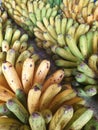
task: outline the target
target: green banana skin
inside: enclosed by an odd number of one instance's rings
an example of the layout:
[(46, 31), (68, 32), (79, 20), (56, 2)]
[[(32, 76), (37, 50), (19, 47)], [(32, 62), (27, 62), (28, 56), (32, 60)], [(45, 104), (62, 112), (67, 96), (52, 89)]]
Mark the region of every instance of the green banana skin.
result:
[(14, 114), (8, 109), (5, 103), (4, 103), (0, 105), (0, 116), (4, 116), (4, 115), (10, 118), (16, 118)]
[(73, 39), (71, 35), (67, 34), (66, 36), (66, 40), (67, 44), (73, 55), (74, 55), (80, 59), (80, 60), (84, 60), (84, 58), (80, 51), (79, 50), (77, 44), (76, 44), (74, 39)]
[(77, 81), (78, 82), (84, 84), (97, 84), (97, 81), (94, 79), (85, 75), (86, 74), (81, 73), (77, 73), (75, 77), (75, 78)]
[(85, 63), (83, 62), (81, 62), (80, 65), (77, 66), (78, 71), (79, 71), (92, 78), (95, 78), (96, 76), (92, 69)]
[[(73, 107), (67, 105), (63, 105), (65, 106), (60, 107), (53, 116), (52, 120), (51, 121), (49, 126), (49, 130), (62, 130), (68, 123), (71, 119), (73, 115)], [(61, 129), (58, 129), (59, 128)]]
[(1, 117), (0, 118), (0, 130), (18, 130), (19, 128), (22, 124), (16, 120), (11, 118)]
[(15, 94), (17, 98), (22, 104), (22, 106), (23, 104), (26, 109), (27, 105), (26, 100), (26, 95), (24, 91), (21, 89), (17, 89), (15, 93)]
[(93, 114), (93, 110), (85, 108), (86, 107), (81, 107), (83, 108), (78, 109), (74, 114), (72, 118), (68, 124), (65, 128), (64, 130), (72, 130), (70, 129), (75, 130), (81, 130), (90, 119), (92, 118)]
[(31, 129), (32, 130), (46, 130), (45, 121), (41, 114), (42, 113), (37, 112), (33, 112), (31, 116), (30, 114), (29, 121), (29, 122)]
[(94, 117), (85, 125), (84, 130), (98, 130), (98, 122)]
[(20, 121), (27, 124), (28, 122), (29, 114), (22, 104), (15, 98), (11, 98), (13, 99), (9, 99), (6, 103), (7, 108), (17, 117)]

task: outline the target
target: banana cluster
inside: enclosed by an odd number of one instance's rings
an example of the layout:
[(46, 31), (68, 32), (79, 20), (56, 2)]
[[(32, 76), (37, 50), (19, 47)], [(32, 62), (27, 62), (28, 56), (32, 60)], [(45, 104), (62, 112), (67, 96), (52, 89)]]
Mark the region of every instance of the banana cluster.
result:
[(80, 23), (84, 23), (93, 24), (91, 23), (98, 20), (98, 11), (97, 13), (98, 7), (98, 1), (95, 2), (91, 0), (84, 0), (86, 1), (82, 0), (63, 0), (63, 2), (61, 4), (61, 9), (63, 13), (64, 17), (71, 18), (73, 18), (74, 19)]
[(27, 1), (13, 0), (6, 0), (2, 1), (4, 7), (15, 22), (22, 27), (23, 27), (23, 29), (27, 31), (30, 36), (33, 36), (33, 29), (36, 25), (37, 20), (38, 21), (42, 21), (42, 20), (44, 17), (49, 18), (50, 16), (54, 16), (53, 17), (57, 15), (58, 9), (58, 7), (56, 6), (52, 8), (51, 9), (51, 5), (48, 3), (46, 3), (41, 0), (33, 0), (35, 1), (27, 0), (29, 1), (25, 0)]
[(98, 60), (98, 55), (96, 54), (92, 54), (88, 59), (88, 60), (87, 62), (83, 62), (77, 66), (77, 69), (75, 73), (74, 71), (76, 81), (81, 85), (84, 87), (82, 87), (85, 91), (88, 96), (93, 96), (97, 94), (98, 92), (98, 83), (97, 78), (98, 72), (98, 68), (97, 64)]
[(85, 107), (85, 101), (81, 98), (77, 96), (77, 92), (76, 91), (72, 89), (71, 85), (69, 84), (60, 85), (61, 82), (64, 77), (64, 71), (62, 70), (57, 70), (52, 74), (50, 76), (48, 75), (50, 68), (51, 63), (47, 60), (43, 60), (41, 61), (37, 64), (35, 64), (35, 61), (31, 58), (27, 58), (23, 63), (21, 77), (19, 77), (14, 65), (7, 61), (6, 62), (2, 64), (2, 71), (5, 78), (9, 86), (9, 88), (5, 87), (7, 86), (0, 85), (0, 129), (4, 130), (8, 130), (12, 129), (13, 130), (17, 129), (22, 130), (22, 129), (31, 130), (57, 130), (68, 130), (72, 129), (75, 130), (82, 129), (86, 124), (93, 116), (94, 115), (93, 110), (90, 109)]

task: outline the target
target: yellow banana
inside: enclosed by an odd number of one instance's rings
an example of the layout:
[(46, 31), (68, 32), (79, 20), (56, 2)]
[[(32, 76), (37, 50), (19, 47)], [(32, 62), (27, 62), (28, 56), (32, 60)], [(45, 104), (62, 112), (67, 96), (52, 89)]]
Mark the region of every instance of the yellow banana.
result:
[(51, 84), (58, 83), (59, 84), (61, 82), (64, 77), (64, 71), (62, 70), (58, 70), (52, 74), (44, 83), (42, 88), (42, 92), (44, 92)]
[(62, 87), (62, 86), (57, 84), (53, 84), (49, 86), (45, 91), (40, 98), (39, 104), (39, 108), (41, 111), (45, 109), (47, 109), (50, 104), (52, 100), (60, 91)]
[(35, 65), (33, 59), (32, 58), (28, 58), (23, 62), (22, 73), (22, 77), (21, 75), (22, 79), (21, 77), (23, 86), (25, 92), (28, 93), (29, 89), (32, 87), (33, 77)]
[(2, 43), (2, 51), (3, 51), (7, 52), (9, 49), (9, 43), (5, 40), (3, 40)]
[(50, 62), (48, 60), (45, 60), (41, 61), (41, 62), (36, 71), (35, 74), (33, 82), (33, 84), (38, 83), (39, 84), (43, 84), (44, 81), (49, 71), (50, 67)]
[[(2, 64), (2, 70), (5, 77), (9, 85), (14, 92), (18, 89), (21, 88), (22, 90), (22, 85), (16, 71), (14, 67), (11, 63), (7, 62), (6, 62)], [(12, 75), (14, 76), (11, 76)]]
[(95, 53), (95, 55), (98, 51), (98, 32), (96, 31), (95, 30), (93, 37), (93, 42), (92, 40), (93, 44), (93, 53)]
[(39, 101), (41, 94), (41, 86), (39, 84), (35, 84), (33, 87), (33, 88), (30, 89), (28, 95), (27, 102), (29, 113), (32, 114), (33, 112), (38, 110), (39, 105)]

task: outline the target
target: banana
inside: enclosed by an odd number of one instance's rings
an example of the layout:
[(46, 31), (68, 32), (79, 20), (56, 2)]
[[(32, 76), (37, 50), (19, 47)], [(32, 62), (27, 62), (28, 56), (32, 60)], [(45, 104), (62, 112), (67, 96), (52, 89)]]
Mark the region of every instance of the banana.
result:
[(56, 40), (57, 39), (57, 35), (54, 27), (50, 24), (49, 24), (47, 28), (48, 31), (52, 37)]
[[(5, 86), (6, 88), (10, 89), (9, 85), (8, 84), (2, 72), (0, 72), (0, 85)], [(2, 65), (1, 65), (2, 66)], [(1, 68), (2, 68), (2, 67)]]
[(85, 59), (88, 55), (88, 50), (87, 39), (86, 35), (81, 35), (79, 39), (79, 47), (81, 52)]
[(75, 130), (79, 130), (83, 128), (83, 126), (85, 126), (87, 122), (91, 119), (93, 115), (93, 111), (90, 109), (88, 109), (83, 107), (79, 109), (78, 109), (74, 114), (72, 118), (65, 128), (63, 129), (66, 130), (71, 130), (69, 129)]
[(29, 113), (32, 114), (33, 112), (38, 110), (39, 98), (40, 100), (41, 92), (41, 86), (38, 84), (34, 84), (32, 88), (29, 90), (28, 95), (27, 101)]
[(84, 87), (84, 90), (87, 95), (87, 96), (91, 97), (97, 94), (97, 85), (88, 85)]
[(41, 11), (38, 7), (35, 12), (36, 17), (37, 21), (41, 21), (42, 19), (41, 15)]
[(7, 104), (4, 103), (0, 104), (0, 116), (6, 116), (10, 118), (14, 118), (15, 120), (15, 115), (10, 111), (9, 110), (6, 105)]
[(91, 2), (88, 4), (88, 7), (87, 11), (88, 15), (92, 14), (94, 9), (95, 4), (93, 3), (95, 2)]
[(28, 112), (24, 107), (16, 98), (11, 98), (13, 99), (9, 99), (6, 103), (7, 108), (19, 119), (22, 123), (28, 123), (28, 120), (29, 116)]
[(38, 83), (39, 84), (43, 84), (44, 81), (49, 71), (50, 67), (50, 62), (47, 60), (43, 60), (40, 64), (36, 72), (35, 71), (34, 81), (33, 79), (33, 84)]
[(92, 40), (93, 44), (92, 47), (93, 45), (93, 53), (97, 53), (98, 51), (98, 32), (96, 31), (94, 31), (93, 38), (93, 42)]
[(18, 121), (15, 119), (4, 117), (0, 117), (0, 129), (5, 130), (12, 130), (10, 129), (14, 130), (17, 130), (22, 124)]
[(52, 13), (52, 8), (48, 8), (46, 12), (46, 16), (44, 16), (48, 19), (49, 19)]
[(74, 21), (72, 20), (74, 19), (70, 18), (67, 20), (66, 29), (66, 33), (67, 33), (69, 29), (72, 25)]
[(62, 59), (57, 59), (55, 62), (56, 65), (60, 67), (71, 68), (78, 67), (76, 66), (80, 63), (76, 62), (68, 61), (66, 59), (66, 61)]
[(31, 54), (31, 58), (32, 58), (34, 62), (36, 62), (40, 60), (40, 58), (38, 54), (33, 54), (32, 56)]
[(28, 45), (28, 43), (26, 42), (22, 42), (20, 46), (19, 51), (21, 53), (27, 49)]
[(77, 61), (78, 59), (69, 52), (68, 53), (67, 49), (64, 49), (60, 47), (58, 47), (55, 49), (55, 53), (64, 59), (71, 61)]
[(21, 89), (17, 89), (15, 93), (15, 95), (17, 98), (21, 103), (22, 104), (23, 104), (25, 108), (27, 107), (26, 96), (25, 92), (23, 92), (25, 91)]
[(20, 80), (21, 80), (22, 70), (23, 62), (19, 61), (21, 62), (16, 62), (15, 67), (15, 69), (17, 73)]
[(17, 28), (12, 37), (11, 44), (12, 44), (17, 40), (20, 38), (21, 33), (22, 32), (18, 29)]
[(14, 66), (16, 59), (16, 53), (14, 49), (9, 49), (7, 52), (6, 57), (6, 61), (10, 63)]
[(0, 47), (2, 47), (3, 35), (3, 26), (1, 22), (0, 23)]
[(5, 40), (9, 43), (11, 42), (12, 35), (13, 33), (13, 29), (11, 27), (7, 27), (9, 28), (6, 28), (4, 39)]
[(35, 14), (31, 12), (29, 13), (29, 17), (33, 24), (36, 25), (37, 20)]
[(89, 77), (86, 75), (82, 73), (78, 73), (75, 77), (75, 78), (79, 83), (88, 84), (93, 84), (91, 85), (96, 84), (97, 84), (97, 81), (93, 78)]
[[(2, 70), (5, 77), (9, 85), (14, 92), (19, 88), (22, 89), (22, 85), (19, 78), (17, 73), (14, 67), (11, 63), (7, 62), (6, 62), (2, 64)], [(12, 78), (9, 76), (13, 75)]]
[(58, 34), (57, 39), (57, 41), (60, 47), (62, 47), (66, 46), (66, 43), (65, 38), (63, 34)]
[(21, 75), (22, 79), (21, 77), (22, 81), (22, 82), (25, 93), (29, 93), (28, 92), (32, 86), (33, 78), (35, 65), (33, 59), (32, 58), (28, 58), (23, 62), (22, 73), (22, 77)]
[(62, 87), (62, 86), (57, 84), (53, 84), (49, 86), (48, 87), (45, 91), (40, 98), (39, 104), (39, 108), (41, 111), (49, 107), (50, 104), (53, 98), (61, 91)]
[(41, 21), (37, 21), (36, 24), (38, 28), (39, 28), (44, 32), (46, 32), (46, 29)]
[(1, 62), (4, 62), (6, 58), (6, 54), (7, 56), (6, 52), (2, 52), (1, 50), (0, 54), (0, 58)]
[(5, 102), (10, 99), (14, 97), (15, 95), (13, 92), (4, 86), (0, 85), (0, 100), (5, 101)]
[(98, 62), (98, 58), (97, 54), (94, 54), (90, 56), (88, 60), (88, 64), (92, 70), (96, 72), (97, 73), (98, 73), (97, 62)]
[(60, 16), (56, 16), (55, 21), (55, 27), (57, 35), (61, 34), (61, 20)]
[(68, 22), (67, 18), (62, 18), (61, 25), (61, 32), (64, 36), (65, 35), (67, 23)]
[(33, 112), (30, 116), (29, 118), (29, 122), (31, 129), (32, 130), (40, 130), (38, 129), (42, 130), (46, 130), (45, 121), (41, 113), (37, 112)]
[(66, 37), (66, 42), (73, 55), (75, 55), (77, 57), (81, 60), (85, 59), (83, 57), (83, 56), (80, 51), (78, 47), (77, 46), (77, 45), (75, 41), (72, 37), (71, 35), (67, 34)]
[(51, 111), (48, 109), (44, 109), (46, 110), (42, 110), (41, 113), (44, 119), (46, 124), (49, 124), (53, 116)]
[(55, 20), (53, 19), (55, 19), (52, 15), (49, 19), (49, 21), (50, 25), (54, 27), (55, 25)]
[(92, 78), (95, 78), (96, 76), (94, 72), (85, 62), (81, 62), (77, 67), (78, 71), (79, 71), (88, 76)]
[(19, 50), (21, 43), (19, 40), (17, 40), (13, 43), (12, 48), (13, 49), (16, 51), (20, 51)]
[(92, 45), (93, 39), (93, 33), (94, 32), (90, 31), (86, 34), (87, 38), (87, 42), (88, 50), (88, 54), (91, 55), (93, 51), (92, 47), (93, 49), (93, 43)]
[(44, 92), (51, 84), (58, 83), (59, 84), (62, 80), (64, 77), (64, 71), (62, 70), (58, 70), (54, 72), (44, 83), (42, 88), (42, 92)]
[(84, 127), (84, 130), (92, 130), (93, 127), (95, 130), (97, 130), (98, 128), (98, 123), (96, 118), (92, 117), (87, 123)]
[(3, 51), (7, 52), (9, 49), (9, 43), (5, 40), (3, 40), (2, 43), (2, 51)]
[(71, 119), (73, 115), (73, 108), (71, 106), (65, 105), (63, 106), (61, 106), (56, 112), (53, 116), (53, 117), (49, 125), (49, 130), (62, 130), (68, 123)]
[(47, 36), (46, 38), (46, 35), (43, 35), (46, 33), (42, 34), (42, 32), (36, 31), (34, 31), (35, 36), (39, 39), (43, 41), (48, 37), (49, 40), (51, 38)]
[(76, 92), (72, 89), (67, 89), (61, 92), (57, 95), (55, 96), (49, 107), (49, 109), (53, 112), (55, 112), (61, 105), (63, 103), (66, 101), (67, 101), (75, 97), (76, 96)]

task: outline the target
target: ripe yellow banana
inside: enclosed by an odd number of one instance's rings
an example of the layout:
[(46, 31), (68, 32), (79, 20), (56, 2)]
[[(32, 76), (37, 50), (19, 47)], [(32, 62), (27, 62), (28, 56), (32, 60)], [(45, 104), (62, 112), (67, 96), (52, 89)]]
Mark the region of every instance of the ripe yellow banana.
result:
[(53, 112), (55, 112), (62, 104), (63, 103), (66, 101), (67, 101), (75, 97), (76, 96), (76, 92), (72, 89), (67, 89), (63, 91), (57, 95), (55, 97), (51, 103), (49, 107), (49, 109)]
[(32, 114), (33, 112), (38, 110), (39, 105), (39, 101), (41, 93), (41, 86), (38, 84), (37, 84), (33, 85), (33, 86), (29, 91), (27, 101), (29, 113)]
[[(5, 77), (9, 85), (14, 92), (18, 89), (21, 88), (22, 90), (22, 85), (17, 73), (14, 67), (11, 63), (7, 62), (6, 62), (2, 64), (2, 70)], [(12, 75), (14, 76), (11, 76)]]
[(60, 91), (62, 87), (62, 86), (57, 84), (53, 84), (49, 86), (41, 96), (40, 99), (39, 104), (39, 108), (41, 111), (48, 108), (52, 100)]
[(42, 92), (44, 92), (51, 84), (58, 83), (59, 84), (61, 82), (64, 77), (64, 71), (62, 70), (58, 70), (52, 74), (44, 83), (42, 88)]

